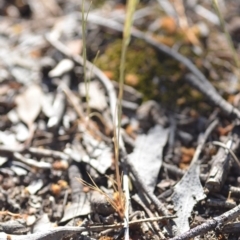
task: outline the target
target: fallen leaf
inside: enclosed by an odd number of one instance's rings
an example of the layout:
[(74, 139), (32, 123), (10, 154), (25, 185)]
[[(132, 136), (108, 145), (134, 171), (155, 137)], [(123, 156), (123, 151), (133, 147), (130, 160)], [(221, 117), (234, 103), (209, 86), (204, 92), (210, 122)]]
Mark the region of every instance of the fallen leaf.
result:
[(163, 149), (167, 141), (169, 132), (169, 128), (164, 128), (158, 125), (149, 130), (147, 135), (144, 134), (137, 137), (134, 150), (129, 156), (132, 162), (139, 174), (144, 180), (149, 189), (153, 192), (155, 188), (157, 181), (158, 175), (161, 167), (162, 161), (162, 155)]
[(42, 92), (41, 88), (37, 85), (30, 85), (23, 93), (17, 96), (15, 101), (17, 105), (16, 109), (20, 119), (25, 123), (28, 127), (32, 125), (38, 116), (41, 110), (41, 102)]
[(40, 216), (40, 218), (36, 221), (32, 227), (32, 231), (33, 233), (42, 232), (43, 229), (47, 230), (53, 227), (53, 223), (51, 223), (47, 214), (45, 212), (44, 214)]
[(174, 188), (174, 192), (172, 196), (172, 200), (174, 205), (174, 208), (176, 212), (177, 218), (174, 220), (178, 228), (180, 234), (185, 232), (189, 230), (190, 229), (189, 224), (189, 219), (191, 215), (193, 208), (197, 202), (205, 198), (206, 197), (204, 193), (203, 188), (200, 182), (199, 177), (200, 171), (200, 167), (198, 162), (195, 162), (195, 163), (191, 165), (189, 169), (183, 177), (176, 185)]
[(60, 223), (65, 222), (71, 219), (73, 219), (79, 216), (83, 216), (89, 214), (91, 211), (91, 207), (89, 199), (87, 196), (87, 194), (81, 194), (78, 202), (74, 202), (71, 204), (67, 205), (64, 211), (64, 215), (62, 219), (61, 218)]

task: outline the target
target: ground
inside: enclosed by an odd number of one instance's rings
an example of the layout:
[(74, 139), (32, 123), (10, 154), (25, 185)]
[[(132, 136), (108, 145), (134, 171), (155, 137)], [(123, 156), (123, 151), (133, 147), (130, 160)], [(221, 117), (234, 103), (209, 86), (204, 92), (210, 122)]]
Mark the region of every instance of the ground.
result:
[[(119, 83), (124, 23), (126, 19), (127, 5), (125, 1), (67, 1), (57, 0), (7, 1), (1, 0), (0, 5), (0, 194), (0, 240), (10, 236), (13, 240), (27, 239), (46, 240), (52, 235), (52, 239), (128, 239), (128, 230), (131, 239), (238, 239), (239, 197), (240, 193), (239, 172), (239, 98), (240, 2), (236, 1), (184, 1), (180, 0), (164, 1), (139, 1), (135, 12), (130, 41), (125, 59), (124, 86)], [(122, 114), (116, 109), (120, 102)], [(121, 99), (121, 86), (124, 94)], [(217, 9), (213, 2), (219, 3)], [(86, 19), (81, 18), (84, 11)]]

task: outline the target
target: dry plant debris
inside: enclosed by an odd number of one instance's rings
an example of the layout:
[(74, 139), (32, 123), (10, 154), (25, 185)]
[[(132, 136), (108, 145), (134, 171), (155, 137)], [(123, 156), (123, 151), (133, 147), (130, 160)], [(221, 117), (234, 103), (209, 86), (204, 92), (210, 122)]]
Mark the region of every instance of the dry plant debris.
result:
[[(77, 1), (53, 0), (49, 1), (35, 0), (30, 1), (2, 0), (0, 4), (0, 208), (0, 240), (99, 239), (170, 239), (178, 240), (193, 239), (238, 239), (240, 219), (239, 145), (240, 141), (239, 72), (238, 65), (240, 49), (240, 20), (239, 16), (240, 2), (232, 0), (217, 0), (221, 21), (211, 2), (202, 0), (192, 2), (179, 0), (139, 0), (133, 19), (133, 25), (125, 62), (124, 87), (118, 82), (123, 30), (127, 12), (127, 1), (118, 0), (88, 1)], [(119, 166), (116, 166), (117, 151), (114, 147), (116, 122), (119, 126)], [(122, 117), (117, 120), (117, 94), (121, 96)], [(117, 168), (123, 176), (118, 184), (115, 174)], [(229, 33), (231, 43), (225, 36)], [(225, 34), (220, 26), (225, 26)]]

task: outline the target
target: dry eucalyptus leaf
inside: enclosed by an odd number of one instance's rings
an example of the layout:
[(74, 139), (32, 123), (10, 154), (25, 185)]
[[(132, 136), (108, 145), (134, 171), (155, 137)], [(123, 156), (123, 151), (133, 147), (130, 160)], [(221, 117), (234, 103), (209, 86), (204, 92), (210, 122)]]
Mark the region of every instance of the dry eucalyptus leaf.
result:
[(89, 214), (91, 211), (91, 207), (89, 199), (85, 194), (81, 194), (80, 197), (79, 202), (74, 202), (70, 205), (67, 205), (64, 211), (64, 213), (63, 218), (59, 221), (61, 222), (65, 222), (79, 216), (83, 216)]
[(134, 150), (129, 156), (133, 164), (136, 168), (139, 174), (144, 180), (149, 189), (153, 192), (155, 188), (159, 172), (161, 167), (162, 161), (162, 152), (168, 138), (169, 130), (168, 128), (164, 128), (160, 125), (156, 125), (156, 126), (149, 130), (147, 135), (144, 134), (137, 137)]
[(30, 85), (23, 93), (17, 96), (15, 101), (17, 105), (16, 109), (20, 119), (25, 123), (28, 127), (32, 125), (39, 114), (41, 110), (41, 104), (42, 92), (41, 88), (37, 85), (33, 84), (35, 85)]
[(172, 200), (174, 205), (174, 208), (176, 212), (177, 218), (174, 219), (177, 225), (179, 232), (179, 233), (183, 233), (189, 230), (190, 229), (189, 224), (189, 219), (191, 215), (193, 208), (197, 202), (205, 198), (205, 196), (202, 185), (201, 184), (199, 178), (200, 170), (199, 163), (195, 162), (197, 163), (192, 164), (187, 172), (174, 188), (174, 192), (172, 196)]
[(44, 214), (40, 216), (40, 218), (36, 221), (32, 227), (32, 231), (33, 233), (42, 232), (43, 229), (47, 230), (53, 227), (54, 225), (55, 224), (51, 223), (49, 218), (47, 214), (45, 212)]

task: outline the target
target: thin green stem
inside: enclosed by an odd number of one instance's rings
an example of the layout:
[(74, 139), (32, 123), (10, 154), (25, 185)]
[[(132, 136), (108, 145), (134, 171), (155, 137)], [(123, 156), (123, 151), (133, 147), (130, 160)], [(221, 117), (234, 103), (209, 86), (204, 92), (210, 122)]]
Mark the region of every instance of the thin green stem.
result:
[[(128, 225), (129, 219), (128, 214), (129, 216), (128, 207), (128, 198), (129, 198), (127, 182), (128, 176), (124, 173), (124, 186), (126, 193), (124, 198), (123, 193), (119, 168), (119, 146), (123, 144), (122, 141), (120, 144), (120, 138), (122, 111), (122, 106), (123, 90), (125, 74), (125, 64), (128, 45), (129, 45), (131, 36), (131, 29), (133, 21), (133, 17), (138, 1), (139, 0), (128, 0), (127, 5), (127, 12), (125, 20), (122, 45), (120, 62), (119, 89), (118, 100), (116, 108), (117, 112), (117, 123), (115, 120), (116, 128), (114, 132), (115, 134), (115, 163), (116, 173), (117, 185), (119, 194), (119, 198), (123, 205), (122, 207), (124, 212), (124, 218), (125, 236), (125, 240), (129, 240), (129, 229)], [(122, 199), (125, 199), (123, 202)]]

